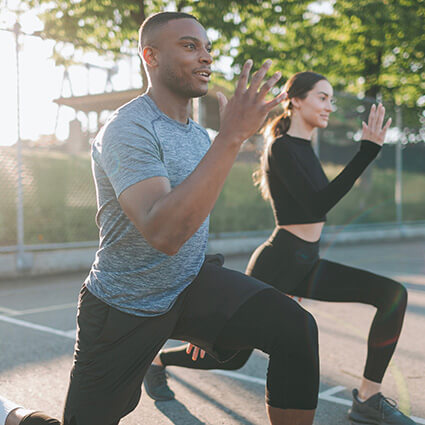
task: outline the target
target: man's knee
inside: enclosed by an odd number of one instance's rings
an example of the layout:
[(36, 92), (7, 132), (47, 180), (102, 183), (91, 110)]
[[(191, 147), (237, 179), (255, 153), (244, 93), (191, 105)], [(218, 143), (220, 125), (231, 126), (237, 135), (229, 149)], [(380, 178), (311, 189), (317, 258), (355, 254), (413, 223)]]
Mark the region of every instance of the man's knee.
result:
[(266, 322), (273, 327), (274, 331), (276, 337), (281, 340), (286, 347), (289, 345), (296, 346), (317, 345), (318, 337), (318, 329), (316, 321), (312, 314), (307, 311), (298, 303), (281, 292), (275, 290), (268, 292), (267, 304), (264, 308), (264, 315), (267, 316)]
[(58, 420), (48, 416), (41, 412), (33, 412), (27, 415), (21, 420), (20, 425), (60, 425), (60, 421), (58, 421)]
[(244, 350), (239, 352), (236, 355), (228, 361), (224, 363), (221, 364), (221, 368), (225, 370), (237, 370), (243, 367), (247, 362), (252, 352), (252, 350)]

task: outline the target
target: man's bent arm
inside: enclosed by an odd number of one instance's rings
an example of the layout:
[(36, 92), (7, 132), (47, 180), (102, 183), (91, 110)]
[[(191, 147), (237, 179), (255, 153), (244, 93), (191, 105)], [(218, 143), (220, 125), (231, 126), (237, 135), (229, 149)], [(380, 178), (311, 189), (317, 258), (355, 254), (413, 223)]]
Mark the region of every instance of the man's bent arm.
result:
[(234, 96), (227, 102), (223, 94), (219, 97), (221, 121), (220, 130), (212, 146), (193, 172), (182, 183), (171, 190), (169, 182), (166, 178), (160, 177), (149, 179), (136, 184), (123, 191), (119, 198), (122, 208), (148, 242), (155, 248), (169, 255), (175, 255), (182, 245), (194, 234), (211, 211), (237, 155), (241, 143), (257, 131), (270, 111), (285, 98), (286, 93), (282, 93), (269, 102), (264, 97), (280, 78), (280, 73), (276, 73), (259, 88), (272, 61), (266, 61), (254, 75), (248, 89), (247, 87), (252, 61), (247, 61), (244, 66)]
[(219, 133), (209, 150), (192, 173), (180, 184), (172, 189), (167, 177), (156, 177), (139, 182), (124, 190), (120, 196), (119, 201), (124, 211), (140, 232), (153, 247), (169, 255), (175, 255), (182, 245), (197, 231), (212, 209), (219, 195), (225, 180), (232, 166), (240, 148), (240, 141), (223, 140)]

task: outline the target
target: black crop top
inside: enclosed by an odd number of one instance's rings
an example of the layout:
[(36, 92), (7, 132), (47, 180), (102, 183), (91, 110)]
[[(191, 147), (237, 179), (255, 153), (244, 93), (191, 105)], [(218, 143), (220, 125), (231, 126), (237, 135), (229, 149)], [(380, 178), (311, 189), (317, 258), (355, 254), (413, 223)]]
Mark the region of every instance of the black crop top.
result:
[(319, 161), (312, 148), (310, 140), (290, 136), (286, 134), (272, 141), (269, 147), (265, 170), (268, 186), (270, 191), (272, 207), (277, 225), (313, 223), (326, 221), (326, 214), (351, 188), (357, 179), (380, 151), (381, 146), (368, 140), (362, 140), (360, 150), (340, 173), (330, 183), (327, 178)]

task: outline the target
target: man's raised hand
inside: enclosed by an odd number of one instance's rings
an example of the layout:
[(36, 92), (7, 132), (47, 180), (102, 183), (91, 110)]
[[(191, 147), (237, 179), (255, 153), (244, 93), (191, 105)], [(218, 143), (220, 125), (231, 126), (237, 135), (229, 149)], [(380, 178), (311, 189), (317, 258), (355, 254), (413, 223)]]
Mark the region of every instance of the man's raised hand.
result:
[(244, 65), (234, 94), (228, 101), (222, 93), (217, 93), (220, 109), (220, 130), (219, 134), (227, 139), (233, 140), (240, 143), (252, 136), (260, 128), (270, 111), (277, 105), (286, 98), (287, 94), (283, 92), (268, 101), (265, 99), (267, 94), (274, 87), (281, 77), (280, 72), (277, 72), (265, 82), (261, 85), (271, 65), (271, 61), (267, 60), (253, 76), (250, 86), (248, 86), (249, 75), (253, 64), (252, 60), (248, 60)]

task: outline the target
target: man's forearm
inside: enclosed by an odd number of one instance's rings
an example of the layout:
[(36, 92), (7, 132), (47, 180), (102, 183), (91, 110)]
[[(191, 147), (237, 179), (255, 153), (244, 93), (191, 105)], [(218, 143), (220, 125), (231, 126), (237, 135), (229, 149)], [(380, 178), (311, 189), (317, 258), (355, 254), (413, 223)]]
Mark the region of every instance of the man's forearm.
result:
[(174, 255), (187, 240), (197, 231), (212, 209), (219, 195), (225, 180), (237, 156), (240, 146), (240, 141), (230, 142), (219, 134), (207, 153), (192, 173), (181, 183), (154, 204), (148, 215), (148, 222), (149, 232), (154, 238), (160, 250), (170, 255)]

